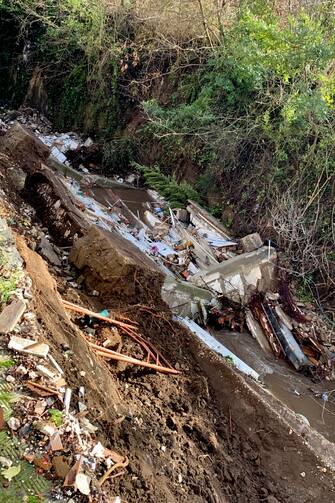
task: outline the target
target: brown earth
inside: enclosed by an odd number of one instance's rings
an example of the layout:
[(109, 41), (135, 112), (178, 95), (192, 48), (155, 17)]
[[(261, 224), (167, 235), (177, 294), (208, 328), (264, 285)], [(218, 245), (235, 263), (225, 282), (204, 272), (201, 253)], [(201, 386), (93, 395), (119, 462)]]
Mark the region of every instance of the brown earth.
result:
[[(134, 297), (120, 303), (118, 296), (107, 306), (97, 304), (97, 300), (73, 291), (68, 292), (68, 299), (93, 308), (109, 307), (122, 312), (140, 324), (141, 333), (154, 342), (171, 362), (182, 368), (182, 375), (177, 377), (165, 376), (130, 367), (120, 370), (119, 366), (106, 364), (91, 354), (78, 330), (73, 327), (59, 303), (54, 284), (41, 258), (24, 247), (19, 241), (28, 272), (33, 281), (37, 311), (56, 356), (60, 359), (64, 337), (74, 353), (72, 362), (61, 359), (69, 381), (74, 389), (84, 384), (90, 392), (89, 406), (94, 419), (98, 421), (103, 432), (101, 440), (129, 457), (130, 463), (127, 474), (110, 482), (111, 495), (119, 495), (127, 501), (166, 502), (240, 502), (279, 501), (292, 502), (332, 501), (334, 488), (332, 478), (318, 469), (318, 462), (295, 433), (289, 434), (289, 430), (232, 368), (197, 341), (195, 337), (172, 321), (170, 312), (162, 304), (147, 306), (137, 304)], [(79, 377), (79, 370), (91, 371), (88, 359), (94, 359), (94, 374), (86, 379)], [(136, 352), (132, 342), (123, 338), (123, 351)], [(111, 405), (122, 402), (122, 413)], [(124, 416), (115, 423), (115, 416)]]
[[(295, 433), (289, 434), (289, 430), (231, 367), (197, 341), (193, 335), (172, 321), (168, 310), (163, 310), (163, 305), (151, 307), (141, 305), (120, 303), (117, 298), (107, 306), (121, 311), (140, 324), (141, 333), (158, 345), (168, 359), (182, 369), (182, 375), (176, 377), (154, 374), (132, 367), (121, 370), (115, 365), (107, 365), (91, 353), (78, 329), (69, 321), (59, 301), (54, 282), (41, 258), (26, 247), (19, 237), (18, 244), (26, 264), (27, 271), (33, 281), (37, 313), (53, 352), (64, 368), (73, 390), (84, 384), (90, 394), (89, 404), (92, 417), (101, 425), (101, 441), (129, 457), (130, 463), (127, 474), (110, 482), (111, 495), (120, 495), (125, 501), (168, 502), (240, 502), (279, 501), (291, 502), (334, 501), (332, 478), (318, 469), (318, 462)], [(81, 295), (72, 290), (68, 292), (68, 299), (93, 308), (107, 307), (96, 304), (96, 299)], [(66, 343), (74, 352), (70, 362), (61, 356)], [(135, 352), (133, 344), (123, 337), (123, 351)], [(79, 377), (79, 370), (87, 371), (85, 378)], [(95, 367), (90, 366), (91, 359)]]
[(106, 302), (116, 297), (125, 299), (136, 298), (138, 302), (146, 302), (148, 298), (156, 299), (160, 297), (161, 288), (164, 280), (164, 276), (156, 264), (143, 254), (139, 255), (138, 250), (133, 244), (126, 240), (116, 232), (106, 231), (92, 225), (84, 236), (76, 240), (71, 250), (69, 260), (78, 268), (85, 279), (85, 283), (89, 290), (97, 290), (104, 298)]
[(13, 127), (8, 130), (5, 135), (0, 137), (0, 153), (5, 155), (20, 168), (27, 172), (32, 172), (40, 168), (42, 162), (46, 161), (50, 154), (50, 149), (27, 129), (22, 126), (17, 122)]

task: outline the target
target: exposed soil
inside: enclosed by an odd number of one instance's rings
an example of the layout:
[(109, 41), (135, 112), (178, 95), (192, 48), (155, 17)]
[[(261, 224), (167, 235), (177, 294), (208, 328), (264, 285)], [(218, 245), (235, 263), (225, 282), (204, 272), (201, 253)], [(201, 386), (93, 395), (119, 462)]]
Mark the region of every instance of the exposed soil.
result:
[[(199, 342), (196, 337), (173, 321), (169, 310), (157, 296), (155, 288), (151, 297), (149, 287), (145, 304), (139, 303), (136, 290), (121, 298), (119, 294), (109, 290), (108, 305), (84, 291), (70, 288), (62, 271), (52, 269), (48, 272), (45, 262), (34, 252), (27, 248), (24, 237), (18, 237), (18, 245), (33, 283), (35, 309), (45, 337), (66, 374), (67, 380), (75, 391), (80, 386), (86, 386), (91, 419), (101, 426), (99, 440), (127, 456), (130, 462), (125, 474), (108, 482), (111, 496), (120, 496), (122, 501), (154, 503), (190, 502), (194, 503), (255, 502), (330, 502), (335, 500), (335, 487), (331, 472), (320, 466), (320, 462), (304, 444), (303, 439), (294, 433), (233, 368)], [(141, 334), (153, 342), (170, 362), (183, 372), (178, 376), (167, 376), (132, 367), (105, 363), (102, 359), (92, 354), (79, 327), (79, 318), (73, 315), (71, 322), (60, 301), (54, 282), (64, 298), (95, 310), (105, 308), (120, 312), (139, 324)], [(142, 351), (130, 340), (122, 335), (122, 351), (139, 357)], [(20, 198), (14, 199), (19, 222), (23, 204)], [(99, 290), (99, 284), (89, 286)], [(69, 349), (70, 358), (63, 353)], [(17, 230), (21, 233), (20, 225), (16, 225)]]

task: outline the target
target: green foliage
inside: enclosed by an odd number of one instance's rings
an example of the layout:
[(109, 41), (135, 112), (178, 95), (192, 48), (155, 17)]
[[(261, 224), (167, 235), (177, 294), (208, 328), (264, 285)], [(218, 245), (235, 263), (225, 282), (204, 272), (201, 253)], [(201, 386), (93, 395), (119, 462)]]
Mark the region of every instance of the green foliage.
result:
[[(33, 39), (38, 49), (37, 59), (42, 67), (49, 98), (49, 108), (58, 128), (77, 127), (86, 130), (98, 129), (108, 131), (117, 124), (118, 109), (119, 61), (125, 51), (124, 38), (127, 28), (127, 8), (123, 7), (112, 12), (109, 2), (104, 0), (65, 0), (61, 2), (52, 0), (4, 0), (0, 7), (0, 19), (2, 11), (11, 16), (20, 25), (17, 36), (20, 41), (24, 38)], [(17, 78), (22, 80), (20, 86), (22, 99), (26, 91), (28, 82), (25, 66), (21, 60)]]
[(224, 196), (232, 201), (236, 213), (243, 214), (245, 222), (251, 224), (276, 214), (274, 231), (281, 246), (294, 257), (294, 267), (308, 274), (321, 273), (330, 283), (335, 270), (328, 257), (334, 246), (330, 213), (334, 195), (331, 188), (335, 182), (335, 109), (335, 73), (334, 69), (335, 43), (334, 18), (324, 5), (317, 5), (307, 13), (301, 10), (298, 14), (285, 19), (276, 13), (270, 1), (243, 2), (235, 22), (227, 30), (221, 43), (214, 47), (208, 60), (195, 71), (181, 78), (170, 102), (163, 105), (153, 100), (144, 103), (143, 107), (149, 118), (147, 133), (164, 144), (164, 152), (174, 152), (176, 156), (188, 155), (201, 171), (197, 186), (203, 198), (215, 184)]
[(16, 289), (18, 283), (22, 276), (22, 273), (19, 271), (13, 271), (8, 278), (0, 277), (0, 304), (6, 304), (8, 301), (10, 297)]
[(2, 357), (4, 356), (0, 355), (0, 373), (1, 371), (1, 370), (11, 368), (14, 364), (15, 366), (15, 361), (14, 361), (7, 357)]
[(38, 496), (28, 496), (27, 503), (43, 503), (43, 499)]
[(63, 421), (63, 413), (57, 409), (53, 408), (52, 408), (48, 410), (51, 419), (54, 423), (57, 428), (58, 428), (62, 425)]
[(161, 173), (159, 168), (157, 166), (153, 168), (142, 166), (134, 162), (132, 164), (143, 176), (147, 185), (153, 188), (169, 201), (171, 207), (182, 207), (186, 205), (188, 199), (199, 201), (199, 195), (188, 182), (178, 182), (175, 176), (167, 176)]
[(109, 175), (114, 174), (125, 175), (129, 169), (130, 163), (135, 157), (136, 155), (135, 145), (133, 139), (127, 136), (123, 138), (111, 140), (110, 142), (105, 143), (104, 147), (103, 156), (103, 167), (104, 173)]

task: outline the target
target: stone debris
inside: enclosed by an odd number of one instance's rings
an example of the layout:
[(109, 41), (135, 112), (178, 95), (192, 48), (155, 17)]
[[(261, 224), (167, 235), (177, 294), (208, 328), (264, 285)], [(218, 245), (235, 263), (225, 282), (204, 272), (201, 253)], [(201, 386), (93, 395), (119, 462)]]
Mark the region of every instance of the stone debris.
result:
[(51, 244), (49, 240), (44, 237), (42, 237), (38, 245), (36, 250), (40, 253), (40, 255), (44, 258), (51, 264), (58, 267), (61, 267), (62, 263), (58, 256), (58, 255), (55, 250), (55, 247)]
[(0, 334), (6, 334), (14, 330), (14, 329), (20, 320), (24, 313), (26, 309), (26, 302), (19, 299), (6, 306), (5, 307), (0, 314)]
[(240, 243), (244, 252), (251, 252), (256, 250), (262, 247), (263, 245), (263, 241), (260, 236), (259, 233), (255, 233), (247, 235), (240, 240)]
[[(24, 456), (25, 460), (34, 465), (39, 472), (48, 474), (49, 480), (60, 481), (64, 487), (63, 491), (71, 489), (71, 495), (81, 494), (87, 496), (92, 494), (93, 501), (99, 501), (102, 490), (99, 485), (99, 481), (106, 475), (106, 471), (115, 465), (115, 470), (123, 468), (125, 458), (114, 451), (105, 448), (101, 442), (97, 442), (96, 437), (99, 428), (91, 423), (87, 417), (78, 415), (71, 405), (74, 390), (67, 386), (64, 377), (59, 377), (65, 373), (51, 355), (44, 355), (55, 370), (39, 363), (39, 360), (27, 353), (27, 349), (33, 345), (37, 347), (34, 340), (11, 335), (8, 349), (20, 352), (20, 365), (11, 366), (9, 376), (15, 375), (15, 386), (23, 385), (28, 389), (40, 392), (51, 389), (57, 379), (61, 379), (64, 386), (60, 388), (57, 401), (49, 392), (45, 398), (33, 396), (40, 393), (34, 392), (27, 403), (26, 394), (20, 398), (16, 410), (16, 416), (11, 416), (7, 422), (7, 426), (15, 437), (24, 438), (25, 452)], [(4, 456), (0, 456), (0, 465), (5, 469), (11, 468), (13, 462)], [(85, 389), (82, 385), (77, 392), (77, 398), (83, 401), (85, 397)], [(85, 415), (89, 413), (89, 408), (85, 405)], [(39, 349), (36, 354), (40, 357), (41, 353)]]
[(8, 348), (14, 350), (23, 352), (42, 357), (46, 357), (49, 351), (49, 347), (47, 344), (36, 341), (31, 339), (27, 339), (17, 336), (12, 336), (9, 341)]
[[(227, 230), (205, 210), (191, 200), (185, 209), (172, 211), (162, 198), (143, 207), (143, 220), (132, 213), (120, 199), (110, 191), (109, 195), (114, 204), (105, 206), (97, 202), (88, 188), (83, 189), (75, 180), (62, 180), (62, 190), (58, 189), (60, 180), (52, 177), (44, 168), (40, 171), (46, 174), (49, 185), (47, 189), (32, 182), (33, 176), (28, 183), (41, 196), (37, 206), (49, 208), (51, 203), (44, 204), (46, 195), (57, 208), (57, 215), (60, 208), (64, 208), (61, 221), (50, 224), (57, 236), (61, 234), (71, 243), (74, 236), (83, 235), (75, 240), (68, 259), (81, 271), (85, 271), (85, 287), (108, 302), (108, 292), (130, 295), (135, 292), (134, 277), (142, 284), (140, 295), (155, 294), (159, 288), (163, 297), (175, 314), (192, 318), (204, 325), (210, 320), (214, 320), (218, 325), (240, 330), (246, 326), (266, 352), (272, 351), (276, 357), (287, 358), (297, 370), (308, 368), (313, 373), (316, 368), (319, 375), (331, 373), (332, 364), (325, 364), (326, 352), (312, 335), (307, 341), (300, 328), (292, 327), (289, 320), (291, 309), (295, 309), (287, 296), (278, 293), (280, 287), (277, 274), (277, 253), (270, 241), (266, 246), (258, 233), (251, 234), (239, 240), (232, 239)], [(66, 224), (73, 218), (73, 214), (63, 201), (71, 201), (73, 207), (78, 207), (77, 230)], [(256, 308), (254, 300), (258, 294), (265, 295), (273, 304), (262, 311), (264, 306)], [(77, 289), (82, 288), (82, 283), (71, 280), (70, 285)], [(240, 307), (224, 306), (224, 298)], [(86, 405), (80, 401), (79, 408), (83, 413)], [(137, 297), (138, 302), (146, 303), (146, 298)], [(94, 286), (99, 284), (99, 292)]]

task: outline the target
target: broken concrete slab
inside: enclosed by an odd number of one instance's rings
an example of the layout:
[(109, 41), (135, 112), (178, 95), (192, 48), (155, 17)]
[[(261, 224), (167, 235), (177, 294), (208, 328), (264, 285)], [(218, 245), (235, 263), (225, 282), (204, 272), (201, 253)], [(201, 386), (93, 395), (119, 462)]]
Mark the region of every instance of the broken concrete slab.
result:
[(199, 287), (191, 283), (185, 281), (177, 280), (170, 276), (165, 278), (162, 288), (162, 298), (169, 306), (173, 313), (180, 316), (192, 318), (196, 315), (202, 312), (202, 305), (210, 305), (214, 300), (213, 294), (208, 290)]
[(277, 283), (275, 271), (275, 267), (277, 255), (273, 248), (263, 247), (255, 251), (238, 255), (228, 260), (190, 277), (190, 281), (201, 287), (206, 287), (217, 293), (226, 296), (235, 302), (248, 303), (254, 290), (263, 291), (276, 291)]
[(243, 237), (240, 241), (242, 248), (244, 252), (251, 252), (256, 250), (263, 246), (263, 242), (259, 234), (260, 233), (255, 232), (257, 233), (250, 234)]
[(6, 306), (0, 314), (0, 333), (6, 334), (12, 331), (20, 320), (26, 308), (26, 302), (20, 299), (14, 301), (9, 305)]
[(44, 237), (42, 237), (40, 242), (37, 248), (37, 250), (42, 257), (46, 259), (49, 263), (55, 266), (61, 267), (62, 264), (53, 246), (50, 242), (49, 240)]
[(18, 336), (12, 336), (9, 341), (8, 348), (13, 350), (20, 351), (37, 356), (46, 357), (49, 351), (49, 347), (47, 344), (39, 342), (35, 340), (30, 339), (26, 339)]
[(230, 237), (228, 231), (221, 223), (202, 207), (193, 201), (189, 200), (188, 203), (187, 210), (190, 215), (190, 220), (193, 225), (197, 228), (204, 229), (218, 234), (224, 239), (229, 241)]

